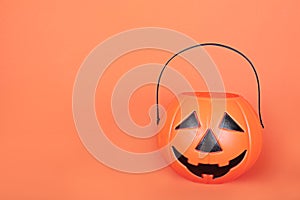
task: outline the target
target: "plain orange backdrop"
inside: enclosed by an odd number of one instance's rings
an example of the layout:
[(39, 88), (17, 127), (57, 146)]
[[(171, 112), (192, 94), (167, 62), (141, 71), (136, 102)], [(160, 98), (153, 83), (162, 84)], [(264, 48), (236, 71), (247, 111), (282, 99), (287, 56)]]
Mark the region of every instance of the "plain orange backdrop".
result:
[[(300, 4), (298, 0), (248, 1), (229, 0), (225, 1), (142, 1), (138, 0), (122, 1), (31, 1), (9, 1), (0, 0), (0, 89), (1, 93), (0, 104), (0, 199), (126, 199), (295, 199), (300, 199), (300, 152), (299, 113), (300, 87), (299, 80), (300, 12)], [(95, 46), (108, 37), (125, 30), (148, 26), (154, 26), (167, 28), (182, 32), (200, 42), (212, 41), (225, 43), (240, 49), (250, 57), (256, 65), (262, 83), (262, 111), (265, 124), (264, 135), (264, 144), (260, 158), (251, 170), (235, 181), (220, 185), (197, 184), (186, 180), (177, 175), (170, 167), (152, 173), (142, 174), (129, 174), (116, 171), (104, 166), (91, 156), (83, 146), (77, 134), (72, 115), (72, 90), (77, 71), (84, 59)], [(256, 108), (254, 80), (249, 69), (234, 66), (235, 57), (225, 51), (215, 51), (216, 62), (225, 67), (220, 69), (227, 86), (237, 93), (242, 93)], [(121, 57), (114, 65), (125, 63), (127, 67), (145, 62), (165, 61), (169, 55), (157, 52), (146, 51)], [(133, 141), (127, 136), (115, 134), (109, 137), (120, 146), (127, 144), (129, 149), (135, 151), (146, 151), (151, 150), (154, 139), (147, 146), (141, 141)], [(152, 95), (139, 110), (145, 113), (154, 96), (152, 85), (140, 90), (133, 98), (143, 102), (143, 93)], [(147, 123), (147, 118), (135, 117), (140, 124)], [(106, 76), (118, 79), (112, 74), (108, 71)], [(97, 105), (98, 112), (106, 104)], [(100, 98), (98, 90), (96, 98), (101, 102)], [(137, 116), (134, 107), (132, 116)], [(228, 63), (222, 64), (223, 59)]]

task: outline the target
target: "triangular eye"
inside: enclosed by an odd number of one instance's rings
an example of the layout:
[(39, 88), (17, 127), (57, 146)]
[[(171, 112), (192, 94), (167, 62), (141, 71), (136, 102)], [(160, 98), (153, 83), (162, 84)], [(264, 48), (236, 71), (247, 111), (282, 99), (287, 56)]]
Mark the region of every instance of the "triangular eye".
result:
[(194, 111), (185, 119), (177, 126), (176, 126), (175, 130), (179, 129), (188, 128), (195, 128), (200, 127), (200, 123), (197, 116), (196, 111)]
[(220, 128), (224, 129), (237, 131), (241, 132), (245, 132), (244, 131), (235, 121), (236, 120), (233, 120), (226, 112), (219, 127)]

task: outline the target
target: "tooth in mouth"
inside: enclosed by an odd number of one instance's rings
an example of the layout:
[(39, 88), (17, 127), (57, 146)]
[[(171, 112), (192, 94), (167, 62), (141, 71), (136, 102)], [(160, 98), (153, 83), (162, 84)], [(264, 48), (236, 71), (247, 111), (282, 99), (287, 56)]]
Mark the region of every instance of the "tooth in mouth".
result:
[(218, 166), (221, 167), (228, 165), (229, 165), (229, 161), (224, 162), (218, 163)]
[(172, 149), (175, 156), (180, 162), (182, 164), (187, 168), (190, 172), (199, 177), (202, 177), (203, 174), (212, 175), (213, 175), (213, 179), (221, 177), (228, 173), (230, 170), (232, 168), (238, 165), (243, 159), (244, 158), (247, 151), (248, 150), (244, 150), (240, 155), (229, 161), (229, 164), (221, 167), (217, 164), (204, 164), (198, 163), (198, 165), (195, 165), (188, 163), (188, 159), (183, 155), (173, 146), (172, 145)]

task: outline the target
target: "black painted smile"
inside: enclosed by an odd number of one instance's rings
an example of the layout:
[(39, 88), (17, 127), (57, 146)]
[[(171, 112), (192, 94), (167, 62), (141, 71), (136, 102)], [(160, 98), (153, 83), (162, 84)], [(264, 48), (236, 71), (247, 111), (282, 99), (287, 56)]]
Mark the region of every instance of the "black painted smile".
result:
[(229, 164), (225, 166), (219, 167), (218, 164), (203, 164), (199, 163), (198, 165), (193, 165), (189, 163), (188, 164), (188, 159), (184, 156), (173, 146), (172, 145), (172, 149), (176, 157), (190, 172), (199, 177), (202, 177), (202, 173), (203, 174), (213, 175), (213, 179), (221, 177), (228, 173), (230, 170), (232, 168), (238, 165), (243, 159), (247, 151), (248, 150), (243, 151), (240, 155), (233, 159), (229, 161)]

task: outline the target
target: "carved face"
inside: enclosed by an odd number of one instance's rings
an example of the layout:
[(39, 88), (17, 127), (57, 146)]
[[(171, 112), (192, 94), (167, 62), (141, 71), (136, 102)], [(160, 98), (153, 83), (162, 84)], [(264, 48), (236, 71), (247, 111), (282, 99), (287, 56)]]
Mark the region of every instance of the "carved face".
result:
[(262, 140), (261, 134), (262, 132), (258, 117), (252, 108), (242, 97), (232, 94), (225, 94), (193, 93), (186, 93), (179, 96), (179, 101), (173, 101), (167, 110), (164, 126), (159, 134), (159, 146), (169, 145), (167, 158), (175, 160), (170, 166), (181, 175), (193, 181), (205, 183), (220, 183), (231, 180), (239, 176), (253, 164), (257, 158), (260, 151)]

